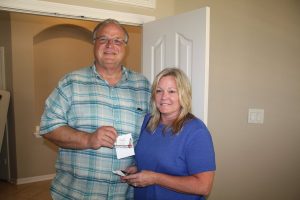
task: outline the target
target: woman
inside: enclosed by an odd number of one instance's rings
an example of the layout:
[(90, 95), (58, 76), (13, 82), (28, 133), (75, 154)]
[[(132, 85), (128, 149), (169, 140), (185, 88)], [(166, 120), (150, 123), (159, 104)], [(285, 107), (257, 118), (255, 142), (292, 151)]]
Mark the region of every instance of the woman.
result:
[(153, 83), (151, 96), (152, 112), (146, 116), (144, 120), (140, 137), (135, 150), (136, 154), (136, 166), (129, 167), (125, 171), (129, 174), (121, 179), (135, 187), (134, 195), (136, 200), (203, 200), (210, 192), (213, 184), (214, 172), (216, 168), (214, 150), (211, 136), (206, 126), (202, 121), (191, 114), (191, 86), (189, 81), (185, 74), (179, 69), (175, 68), (166, 68), (157, 75)]

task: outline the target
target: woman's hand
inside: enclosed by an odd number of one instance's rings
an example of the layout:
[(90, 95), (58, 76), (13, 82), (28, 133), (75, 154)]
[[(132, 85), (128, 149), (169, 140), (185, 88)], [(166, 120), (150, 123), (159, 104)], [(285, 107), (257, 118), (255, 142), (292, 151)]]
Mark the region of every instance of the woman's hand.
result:
[(136, 171), (138, 171), (136, 166), (135, 165), (127, 167), (125, 170), (122, 170), (126, 172), (126, 174), (134, 174), (138, 172)]
[(140, 171), (142, 172), (132, 174), (122, 177), (122, 180), (126, 181), (129, 184), (135, 187), (143, 187), (155, 184), (157, 177), (158, 174), (154, 172), (145, 170), (144, 171)]
[(125, 175), (126, 173), (126, 176), (122, 176), (120, 177), (122, 182), (127, 182), (129, 184), (127, 181), (127, 180), (124, 179), (124, 177), (128, 176), (128, 175), (137, 173), (137, 168), (134, 164), (133, 166), (130, 166), (125, 169), (126, 170), (121, 170)]

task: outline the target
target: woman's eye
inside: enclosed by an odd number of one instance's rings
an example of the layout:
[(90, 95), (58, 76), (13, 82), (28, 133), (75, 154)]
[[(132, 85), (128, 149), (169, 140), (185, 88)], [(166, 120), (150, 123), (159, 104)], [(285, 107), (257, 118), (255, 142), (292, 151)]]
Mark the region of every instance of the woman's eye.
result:
[(161, 90), (156, 90), (156, 93), (161, 93), (163, 91)]
[(177, 92), (174, 90), (170, 90), (169, 93), (172, 94)]

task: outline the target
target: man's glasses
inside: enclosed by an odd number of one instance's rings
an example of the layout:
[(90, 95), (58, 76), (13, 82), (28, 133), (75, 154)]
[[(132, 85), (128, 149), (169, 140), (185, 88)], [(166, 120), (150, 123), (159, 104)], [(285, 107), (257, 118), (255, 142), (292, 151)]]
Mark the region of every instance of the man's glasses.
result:
[(96, 37), (94, 40), (99, 42), (101, 44), (107, 44), (109, 42), (114, 45), (119, 46), (125, 45), (127, 44), (126, 41), (120, 38), (109, 38), (105, 36), (98, 36), (100, 37)]

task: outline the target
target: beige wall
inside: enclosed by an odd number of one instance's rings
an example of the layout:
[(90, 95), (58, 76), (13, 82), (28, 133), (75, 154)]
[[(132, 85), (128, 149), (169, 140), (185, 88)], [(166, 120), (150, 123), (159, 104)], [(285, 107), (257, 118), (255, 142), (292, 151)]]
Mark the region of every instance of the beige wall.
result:
[[(180, 13), (203, 6), (210, 6), (211, 10), (209, 103), (208, 114), (208, 124), (213, 136), (217, 161), (217, 170), (213, 192), (209, 199), (217, 200), (284, 199), (294, 200), (299, 199), (300, 159), (300, 148), (299, 144), (300, 138), (300, 1), (290, 0), (185, 0), (175, 0), (175, 13)], [(247, 118), (248, 108), (260, 108), (265, 110), (265, 124), (247, 124)]]
[[(41, 39), (40, 43), (34, 39), (47, 28), (59, 24), (75, 24), (79, 27), (84, 27), (91, 30), (95, 23), (83, 23), (73, 20), (65, 20), (46, 17), (39, 17), (31, 15), (11, 13), (11, 20), (12, 42), (13, 66), (13, 83), (14, 93), (15, 121), (16, 146), (17, 156), (17, 179), (42, 175), (54, 173), (54, 162), (56, 155), (56, 148), (42, 139), (35, 138), (32, 133), (35, 131), (35, 126), (39, 124), (40, 116), (43, 106), (43, 102), (52, 89), (64, 72), (74, 68), (71, 62), (62, 62), (67, 67), (59, 69), (54, 63), (59, 59), (59, 53), (64, 54), (60, 57), (66, 56), (68, 58), (73, 54), (75, 62), (78, 56), (74, 51), (62, 52), (67, 42), (72, 42), (66, 37), (66, 42), (58, 41), (62, 38)], [(46, 53), (43, 48), (43, 43), (53, 44), (52, 40), (58, 40), (55, 48), (51, 48), (52, 54), (48, 52), (48, 55), (42, 55)], [(84, 48), (82, 44), (80, 50), (85, 49), (87, 55), (91, 53), (91, 48), (88, 52), (88, 47)], [(53, 59), (53, 54), (57, 55)], [(90, 55), (89, 58), (93, 57)]]
[[(214, 187), (209, 200), (236, 200), (269, 199), (278, 200), (284, 199), (295, 200), (299, 198), (300, 159), (300, 148), (298, 144), (300, 140), (300, 62), (300, 1), (293, 0), (168, 0), (157, 0), (158, 8), (153, 10), (127, 6), (119, 6), (101, 3), (97, 6), (101, 8), (110, 9), (154, 16), (160, 18), (206, 6), (211, 6), (210, 74), (209, 89), (208, 125), (214, 140), (217, 162), (217, 170)], [(20, 177), (36, 176), (53, 172), (52, 164), (39, 164), (40, 155), (30, 151), (25, 156), (31, 155), (30, 162), (27, 166), (26, 171), (20, 170)], [(265, 124), (247, 124), (247, 118), (248, 108), (261, 108), (265, 110)], [(20, 79), (33, 88), (33, 83), (30, 76), (31, 71), (21, 69), (13, 73), (25, 73)], [(19, 100), (18, 104), (32, 101), (33, 90), (29, 89), (26, 99)], [(31, 144), (24, 140), (25, 145), (43, 145), (41, 140), (32, 139)], [(18, 132), (26, 132), (27, 137), (31, 137), (32, 128), (27, 128)], [(85, 6), (95, 6), (96, 1), (84, 1)], [(21, 163), (29, 162), (27, 158), (22, 155), (19, 159)], [(83, 5), (83, 1), (72, 1), (76, 5)], [(29, 116), (33, 112), (29, 111), (23, 117)], [(34, 163), (44, 169), (37, 169)], [(19, 89), (16, 94), (24, 92)], [(33, 59), (29, 57), (29, 61)]]
[[(56, 155), (56, 148), (51, 144), (42, 139), (35, 138), (32, 133), (35, 131), (35, 126), (39, 124), (39, 120), (41, 111), (45, 95), (49, 94), (49, 87), (54, 88), (54, 83), (49, 82), (41, 87), (36, 86), (41, 84), (43, 80), (51, 78), (54, 82), (58, 81), (65, 69), (57, 69), (55, 76), (51, 73), (55, 67), (50, 65), (56, 62), (51, 59), (51, 54), (43, 56), (41, 53), (42, 48), (40, 43), (33, 40), (36, 36), (47, 28), (59, 24), (74, 24), (80, 27), (85, 27), (88, 31), (94, 27), (95, 23), (89, 22), (84, 23), (79, 21), (59, 19), (48, 17), (37, 17), (32, 15), (11, 13), (11, 26), (12, 48), (12, 53), (13, 95), (14, 115), (16, 146), (17, 176), (12, 178), (18, 178), (18, 179), (50, 174), (54, 173), (54, 162)], [(51, 68), (47, 71), (42, 72), (34, 66), (41, 63), (35, 56), (41, 56), (47, 59), (46, 66)], [(51, 50), (57, 52), (64, 47), (58, 47), (64, 43), (59, 43), (56, 48)], [(37, 94), (41, 94), (40, 98), (36, 98)], [(33, 52), (38, 51), (36, 55)], [(66, 63), (70, 64), (70, 62), (64, 62), (68, 66)], [(68, 52), (64, 53), (68, 56)]]

